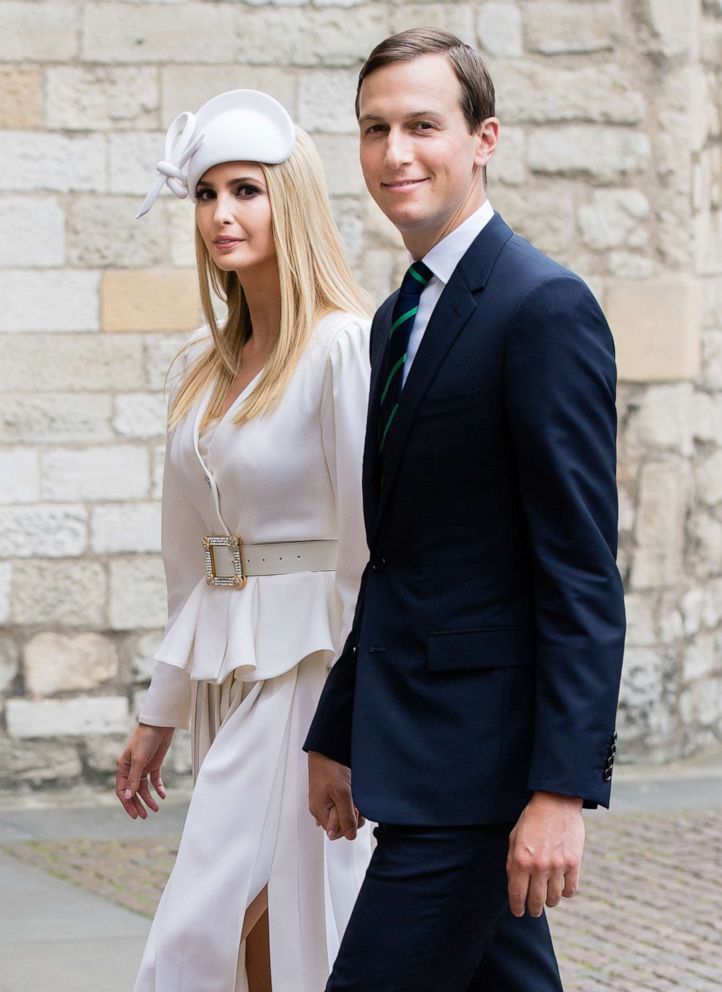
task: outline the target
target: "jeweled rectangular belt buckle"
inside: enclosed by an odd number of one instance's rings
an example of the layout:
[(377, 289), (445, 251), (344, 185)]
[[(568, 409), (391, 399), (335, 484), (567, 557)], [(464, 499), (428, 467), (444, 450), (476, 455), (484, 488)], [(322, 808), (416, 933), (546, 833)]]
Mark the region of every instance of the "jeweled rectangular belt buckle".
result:
[(202, 537), (205, 561), (206, 581), (208, 586), (231, 587), (241, 589), (245, 587), (247, 578), (243, 571), (242, 550), (242, 541), (236, 536), (218, 536), (213, 535)]

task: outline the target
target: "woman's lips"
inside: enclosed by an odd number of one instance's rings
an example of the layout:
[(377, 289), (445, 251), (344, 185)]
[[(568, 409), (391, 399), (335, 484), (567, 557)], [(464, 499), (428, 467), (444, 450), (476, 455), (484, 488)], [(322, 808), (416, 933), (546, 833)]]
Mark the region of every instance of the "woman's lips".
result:
[(225, 238), (214, 240), (214, 246), (219, 250), (229, 250), (234, 248), (242, 242), (242, 239), (234, 239)]

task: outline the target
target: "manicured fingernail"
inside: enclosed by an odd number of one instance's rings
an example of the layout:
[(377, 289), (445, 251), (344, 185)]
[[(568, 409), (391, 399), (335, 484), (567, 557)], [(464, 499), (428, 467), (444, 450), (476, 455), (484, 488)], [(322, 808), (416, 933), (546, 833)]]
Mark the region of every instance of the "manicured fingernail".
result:
[(133, 796), (133, 792), (128, 787), (125, 791), (124, 796), (126, 800), (130, 800)]
[(161, 798), (166, 798), (166, 791), (165, 787), (161, 784), (159, 783), (158, 789), (157, 791)]

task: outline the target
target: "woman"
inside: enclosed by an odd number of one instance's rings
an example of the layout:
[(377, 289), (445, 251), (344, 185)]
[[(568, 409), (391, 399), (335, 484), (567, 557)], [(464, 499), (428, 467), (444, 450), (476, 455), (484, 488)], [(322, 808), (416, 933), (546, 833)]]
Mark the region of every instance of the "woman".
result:
[[(367, 557), (360, 500), (360, 471), (368, 380), (366, 305), (346, 265), (314, 146), (274, 99), (256, 91), (236, 90), (213, 98), (195, 116), (183, 113), (171, 124), (157, 179), (140, 212), (149, 211), (164, 182), (195, 201), (198, 270), (206, 327), (194, 337), (171, 373), (168, 438), (164, 476), (162, 544), (167, 581), (169, 619), (137, 727), (119, 760), (116, 791), (129, 816), (142, 817), (158, 809), (149, 784), (163, 797), (161, 765), (175, 729), (191, 723), (195, 785), (176, 864), (158, 908), (135, 987), (136, 992), (267, 992), (317, 992), (323, 985), (364, 873), (370, 848), (366, 827), (353, 845), (343, 839), (331, 846), (308, 814), (306, 762), (301, 746), (329, 666), (349, 629), (360, 575)], [(219, 322), (213, 312), (211, 289), (227, 304), (227, 316)]]

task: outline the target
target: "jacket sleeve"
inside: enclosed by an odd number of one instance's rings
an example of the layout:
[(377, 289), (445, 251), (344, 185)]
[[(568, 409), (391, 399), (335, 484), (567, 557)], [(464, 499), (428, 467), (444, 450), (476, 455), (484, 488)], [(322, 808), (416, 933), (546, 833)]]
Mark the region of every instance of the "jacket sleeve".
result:
[(625, 631), (623, 591), (615, 560), (617, 541), (615, 367), (612, 337), (601, 310), (585, 283), (573, 276), (561, 274), (536, 286), (523, 298), (507, 335), (503, 392), (533, 562), (536, 640), (536, 695), (533, 745), (528, 782), (529, 791), (549, 791), (583, 798), (587, 806), (608, 805), (614, 750), (614, 731)]
[[(198, 580), (198, 563), (201, 553), (201, 545), (196, 546), (196, 535), (203, 533), (203, 521), (187, 497), (170, 457), (171, 439), (170, 434), (166, 442), (162, 494), (161, 549), (166, 578), (168, 617), (165, 630), (169, 629)], [(156, 660), (151, 681), (139, 714), (139, 722), (155, 726), (187, 728), (190, 720), (191, 692), (190, 678), (186, 670)], [(171, 396), (182, 375), (182, 367), (169, 379)]]
[(338, 552), (336, 575), (336, 588), (340, 606), (341, 620), (334, 661), (338, 658), (351, 627), (362, 572), (369, 557), (364, 528), (361, 480), (363, 449), (369, 386), (368, 323), (357, 318), (336, 334), (330, 345), (321, 401), (321, 430), (324, 453), (334, 493), (337, 518)]

